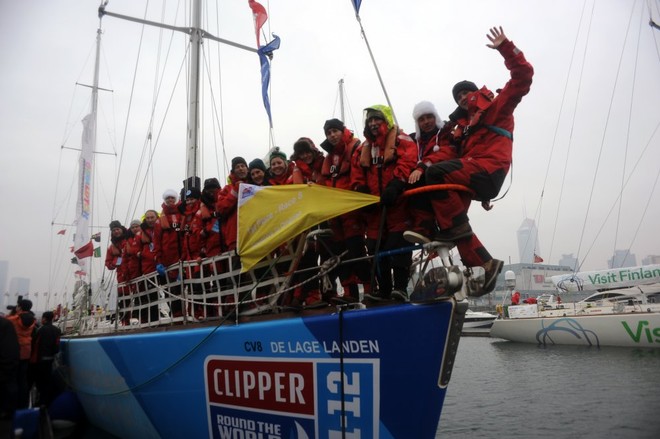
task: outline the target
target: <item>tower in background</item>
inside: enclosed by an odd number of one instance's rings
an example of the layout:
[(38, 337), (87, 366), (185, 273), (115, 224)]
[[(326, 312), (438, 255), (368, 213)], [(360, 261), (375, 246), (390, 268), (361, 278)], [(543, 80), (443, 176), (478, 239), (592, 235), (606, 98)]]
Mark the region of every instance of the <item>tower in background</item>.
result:
[(518, 245), (519, 253), (520, 263), (534, 263), (535, 259), (534, 257), (535, 251), (538, 256), (540, 253), (538, 242), (538, 231), (533, 219), (526, 218), (523, 221), (517, 232)]

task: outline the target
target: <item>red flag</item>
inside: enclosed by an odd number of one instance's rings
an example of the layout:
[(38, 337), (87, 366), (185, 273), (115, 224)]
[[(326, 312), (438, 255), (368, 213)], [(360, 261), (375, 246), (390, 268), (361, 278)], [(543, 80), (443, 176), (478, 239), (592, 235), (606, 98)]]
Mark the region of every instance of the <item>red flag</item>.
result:
[(86, 272), (82, 270), (79, 270), (74, 273), (74, 274), (82, 277), (86, 276)]
[(534, 263), (540, 263), (544, 262), (543, 258), (542, 258), (535, 253), (534, 254)]
[(89, 242), (78, 249), (78, 250), (74, 251), (75, 256), (79, 259), (90, 257), (93, 255), (94, 249), (92, 241), (89, 241)]
[(254, 21), (256, 37), (257, 41), (257, 47), (260, 47), (260, 32), (263, 25), (266, 21), (268, 17), (267, 13), (264, 7), (260, 4), (254, 0), (248, 0), (249, 6), (252, 9)]
[(65, 235), (66, 231), (66, 229), (61, 229), (63, 230), (59, 230), (57, 233), (57, 235)]

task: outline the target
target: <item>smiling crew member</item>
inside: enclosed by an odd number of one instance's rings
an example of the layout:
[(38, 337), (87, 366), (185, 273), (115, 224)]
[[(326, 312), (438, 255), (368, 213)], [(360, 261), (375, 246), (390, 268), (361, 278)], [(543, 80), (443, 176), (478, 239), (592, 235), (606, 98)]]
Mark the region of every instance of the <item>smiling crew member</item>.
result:
[[(533, 73), (533, 69), (519, 49), (505, 35), (501, 27), (490, 29), (488, 47), (498, 51), (503, 57), (512, 77), (496, 96), (486, 87), (479, 88), (471, 81), (461, 81), (453, 87), (452, 93), (458, 107), (450, 117), (453, 129), (448, 143), (443, 148), (443, 161), (429, 167), (426, 172), (427, 185), (450, 183), (467, 186), (472, 189), (485, 208), (490, 209), (490, 200), (498, 194), (511, 165), (514, 121), (513, 111), (530, 89)], [(454, 191), (437, 191), (432, 193), (432, 204), (436, 220), (441, 230), (436, 239), (455, 242), (463, 263), (467, 267), (483, 266), (486, 276), (484, 287), (477, 295), (487, 294), (495, 288), (497, 277), (502, 268), (503, 262), (493, 258), (471, 230), (467, 213), (472, 198), (468, 193)]]

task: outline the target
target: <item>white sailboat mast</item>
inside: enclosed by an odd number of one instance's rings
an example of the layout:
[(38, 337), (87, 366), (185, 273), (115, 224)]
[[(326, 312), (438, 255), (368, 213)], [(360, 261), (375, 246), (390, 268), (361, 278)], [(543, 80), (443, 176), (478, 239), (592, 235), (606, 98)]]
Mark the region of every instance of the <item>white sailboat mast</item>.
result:
[[(90, 239), (89, 231), (91, 216), (91, 207), (94, 161), (94, 154), (96, 147), (97, 116), (98, 100), (101, 38), (102, 31), (99, 18), (99, 26), (96, 39), (96, 53), (91, 98), (91, 111), (83, 120), (83, 129), (79, 167), (79, 180), (76, 213), (76, 229), (74, 241), (74, 249), (77, 250), (88, 243)], [(78, 264), (83, 272), (86, 272), (87, 259), (79, 259)]]
[(203, 40), (201, 27), (201, 0), (195, 0), (193, 3), (192, 18), (192, 26), (190, 35), (191, 49), (189, 90), (188, 99), (188, 118), (187, 147), (186, 160), (187, 164), (186, 173), (186, 182), (192, 181), (192, 178), (200, 176), (199, 169), (199, 96), (199, 88), (200, 76), (199, 65), (201, 45)]

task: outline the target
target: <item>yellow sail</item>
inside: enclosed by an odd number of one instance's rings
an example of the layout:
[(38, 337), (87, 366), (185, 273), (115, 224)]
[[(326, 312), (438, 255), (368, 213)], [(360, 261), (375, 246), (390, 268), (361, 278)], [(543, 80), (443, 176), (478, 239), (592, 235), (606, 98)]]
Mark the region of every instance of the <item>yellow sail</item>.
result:
[(326, 220), (374, 203), (379, 202), (379, 197), (361, 193), (312, 184), (269, 186), (262, 187), (241, 183), (239, 188), (237, 252), (241, 258), (242, 272), (247, 271), (281, 244), (310, 228)]

